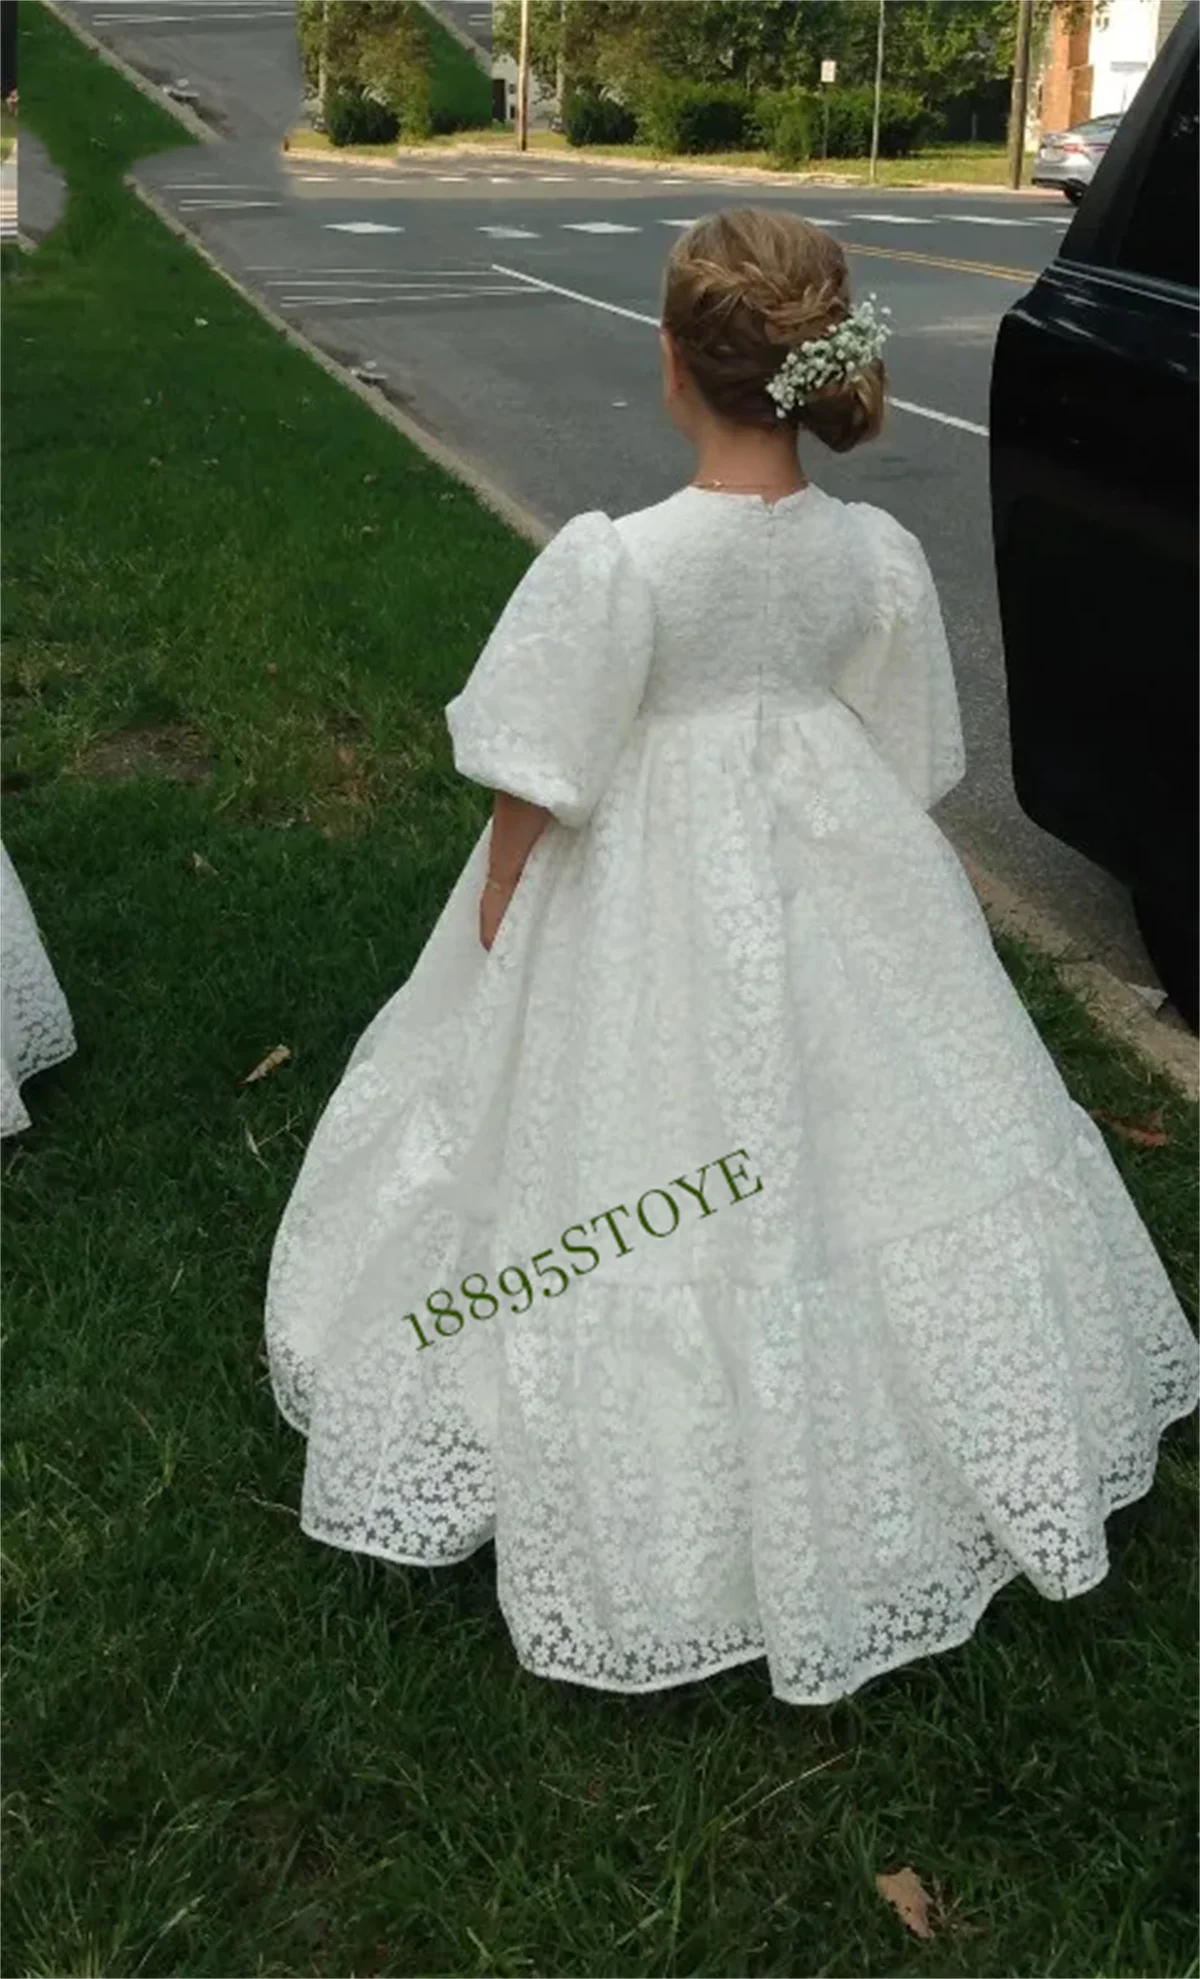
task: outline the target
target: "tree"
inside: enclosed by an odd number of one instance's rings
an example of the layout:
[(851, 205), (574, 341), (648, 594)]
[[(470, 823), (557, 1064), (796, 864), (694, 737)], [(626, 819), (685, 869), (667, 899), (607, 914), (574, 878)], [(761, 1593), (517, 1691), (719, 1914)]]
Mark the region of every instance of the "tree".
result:
[(297, 30), (303, 70), (310, 88), (369, 91), (395, 113), (407, 135), (424, 135), (429, 130), (429, 81), (430, 55), (423, 11), (416, 0), (299, 0)]
[[(651, 73), (706, 82), (736, 82), (754, 90), (817, 84), (822, 59), (837, 60), (839, 85), (870, 84), (874, 75), (879, 0), (564, 0), (530, 0), (530, 63), (544, 89), (554, 90), (563, 64), (570, 85), (587, 88), (606, 86), (630, 96)], [(1018, 0), (887, 0), (886, 83), (918, 94), (931, 109), (1012, 72)], [(518, 0), (501, 0), (492, 30), (496, 49), (516, 56)], [(1043, 35), (1056, 8), (1069, 19), (1086, 17), (1091, 0), (1036, 0), (1035, 37)], [(1094, 0), (1098, 14), (1109, 0)]]

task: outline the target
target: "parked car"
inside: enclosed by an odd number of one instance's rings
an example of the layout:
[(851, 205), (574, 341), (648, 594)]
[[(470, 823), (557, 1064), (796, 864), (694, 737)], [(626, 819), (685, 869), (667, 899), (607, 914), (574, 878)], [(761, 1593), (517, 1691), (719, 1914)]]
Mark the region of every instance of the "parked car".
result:
[(1198, 919), (1197, 827), (1200, 696), (1198, 601), (1198, 242), (1200, 238), (1197, 65), (1200, 54), (1200, 7), (1190, 0), (1129, 109), (1052, 264), (1001, 322), (991, 382), (990, 465), (994, 540), (1009, 700), (1013, 777), (1019, 802), (1030, 818), (1129, 885), (1146, 948), (1177, 1009), (1197, 1029)]
[(1031, 176), (1032, 185), (1061, 189), (1070, 202), (1077, 204), (1092, 181), (1098, 164), (1105, 155), (1121, 121), (1121, 114), (1115, 114), (1087, 121), (1063, 132), (1049, 133), (1042, 137)]

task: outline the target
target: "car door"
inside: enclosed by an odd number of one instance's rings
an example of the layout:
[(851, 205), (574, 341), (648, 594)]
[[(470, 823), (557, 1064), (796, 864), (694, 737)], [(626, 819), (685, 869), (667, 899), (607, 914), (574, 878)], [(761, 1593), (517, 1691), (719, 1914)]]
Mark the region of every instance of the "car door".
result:
[(991, 469), (997, 570), (1008, 682), (1014, 782), (1021, 805), (1038, 823), (1194, 925), (1196, 911), (1197, 565), (1197, 6), (1191, 4), (1122, 123), (1056, 261), (1002, 323), (992, 378)]

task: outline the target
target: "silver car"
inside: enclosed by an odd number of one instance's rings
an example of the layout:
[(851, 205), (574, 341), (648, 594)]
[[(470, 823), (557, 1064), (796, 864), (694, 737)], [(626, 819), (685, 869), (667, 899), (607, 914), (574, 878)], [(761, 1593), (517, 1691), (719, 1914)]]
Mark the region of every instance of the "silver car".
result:
[(1046, 134), (1042, 137), (1031, 177), (1032, 185), (1059, 188), (1072, 203), (1079, 203), (1121, 120), (1119, 113), (1084, 122), (1064, 132)]

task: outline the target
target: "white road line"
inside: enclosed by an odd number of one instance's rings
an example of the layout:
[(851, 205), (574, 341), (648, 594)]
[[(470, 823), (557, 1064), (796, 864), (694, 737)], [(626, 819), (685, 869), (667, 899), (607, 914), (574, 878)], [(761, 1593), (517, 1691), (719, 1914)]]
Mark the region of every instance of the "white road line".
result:
[(350, 183), (355, 184), (382, 184), (391, 186), (425, 176), (421, 174), (403, 174), (393, 173), (388, 175), (354, 175)]
[(92, 15), (93, 22), (97, 25), (133, 23), (146, 24), (180, 24), (195, 25), (202, 21), (226, 21), (282, 18), (295, 19), (294, 9), (257, 9), (252, 13), (248, 10), (217, 14), (204, 8), (190, 14), (150, 15), (143, 13)]
[(392, 292), (403, 290), (440, 289), (455, 281), (472, 279), (489, 271), (474, 270), (460, 271), (449, 270), (420, 278), (390, 278), (360, 277), (359, 271), (350, 271), (338, 277), (292, 275), (288, 277), (271, 278), (267, 285), (287, 289), (294, 292), (303, 289), (345, 289), (350, 287)]
[[(600, 299), (499, 264), (493, 264), (493, 271), (527, 283), (534, 287), (653, 328), (660, 327), (657, 317)], [(956, 429), (987, 438), (988, 428), (977, 423), (908, 401), (891, 398), (890, 403), (895, 409)]]
[(608, 302), (499, 264), (492, 264), (493, 271), (527, 283), (537, 288), (639, 323), (657, 327), (657, 319), (635, 310)]
[(892, 407), (955, 429), (964, 431), (985, 438), (989, 437), (987, 426), (933, 409), (892, 397), (888, 400)]
[(566, 183), (570, 182), (573, 175), (539, 175), (537, 182), (544, 183)]
[(872, 222), (889, 225), (927, 227), (936, 223), (929, 218), (880, 212), (857, 212), (845, 216), (850, 220)]
[(493, 184), (509, 184), (513, 183), (513, 178), (506, 176), (491, 176), (489, 182)]
[[(354, 278), (356, 282), (364, 276), (396, 276), (395, 268), (366, 268), (355, 265), (319, 270), (307, 277), (301, 269), (288, 269), (281, 263), (247, 267), (247, 272), (276, 277), (293, 285), (299, 280), (333, 280), (340, 276)], [(440, 280), (457, 279), (491, 272), (490, 264), (466, 269), (441, 268), (432, 270), (404, 270), (407, 277), (427, 277)]]
[(402, 226), (371, 221), (352, 221), (336, 223), (324, 223), (327, 230), (345, 231), (360, 234), (395, 234), (405, 230)]
[(941, 214), (934, 216), (936, 220), (997, 227), (1016, 227), (1021, 228), (1042, 223), (1038, 220), (958, 213), (952, 214)]
[(695, 218), (671, 218), (669, 219), (660, 219), (658, 224), (669, 227), (684, 229), (696, 224)]
[(461, 183), (467, 181), (467, 175), (439, 175), (436, 182), (441, 183)]
[(258, 182), (207, 182), (195, 181), (166, 183), (161, 189), (165, 191), (194, 193), (199, 194), (246, 191), (252, 191), (261, 189)]
[(605, 221), (591, 221), (576, 223), (563, 223), (564, 230), (578, 231), (597, 234), (632, 233), (641, 231), (640, 227)]
[(497, 238), (526, 239), (535, 239), (539, 237), (534, 231), (500, 225), (494, 226), (486, 225), (476, 228), (478, 232)]
[(298, 183), (316, 183), (325, 184), (337, 182), (331, 175), (301, 175), (298, 179)]
[(435, 301), (470, 299), (476, 296), (531, 294), (531, 290), (519, 284), (505, 286), (495, 285), (459, 291), (451, 289), (418, 293), (353, 295), (326, 297), (298, 296), (283, 296), (280, 300), (283, 306), (326, 307), (345, 308), (373, 303)]
[(281, 202), (272, 200), (255, 200), (235, 201), (213, 199), (209, 200), (181, 200), (180, 211), (232, 211), (252, 209), (277, 208)]

